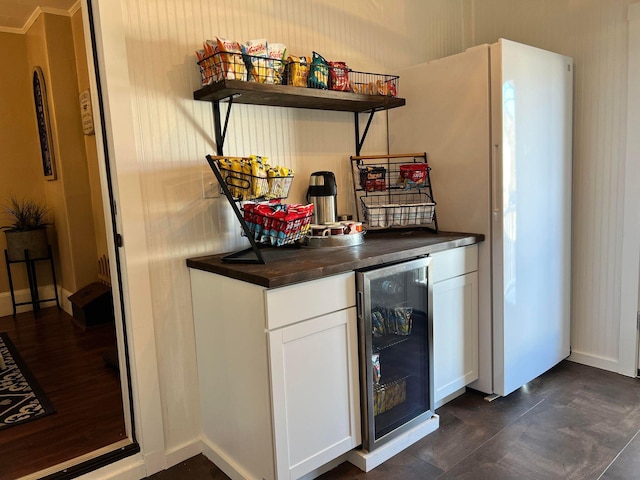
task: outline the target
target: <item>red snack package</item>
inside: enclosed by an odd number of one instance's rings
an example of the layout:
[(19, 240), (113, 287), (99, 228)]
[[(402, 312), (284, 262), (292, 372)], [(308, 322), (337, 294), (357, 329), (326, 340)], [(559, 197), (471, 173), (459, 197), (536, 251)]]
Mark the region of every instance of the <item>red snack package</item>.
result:
[(351, 88), (349, 80), (349, 69), (345, 62), (328, 62), (329, 66), (330, 88), (331, 90), (344, 91), (350, 91)]

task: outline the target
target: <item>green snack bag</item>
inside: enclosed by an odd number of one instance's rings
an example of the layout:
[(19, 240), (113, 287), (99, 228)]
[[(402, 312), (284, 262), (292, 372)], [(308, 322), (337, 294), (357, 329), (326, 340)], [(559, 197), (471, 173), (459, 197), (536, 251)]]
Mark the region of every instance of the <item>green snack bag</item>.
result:
[(308, 86), (312, 88), (323, 89), (328, 89), (329, 77), (329, 70), (327, 61), (319, 54), (314, 51), (312, 55), (312, 62), (310, 68), (308, 79)]

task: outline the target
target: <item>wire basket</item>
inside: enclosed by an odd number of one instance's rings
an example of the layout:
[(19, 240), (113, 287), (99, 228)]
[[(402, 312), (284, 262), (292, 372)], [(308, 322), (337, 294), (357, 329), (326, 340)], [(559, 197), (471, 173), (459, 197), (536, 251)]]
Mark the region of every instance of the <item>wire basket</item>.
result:
[[(262, 170), (251, 168), (251, 158), (237, 158), (240, 171), (229, 168), (218, 161), (218, 167), (222, 177), (232, 196), (237, 199), (245, 201), (261, 198), (268, 199), (280, 199), (287, 198), (294, 177), (293, 175), (279, 176), (275, 176), (274, 170)], [(248, 173), (248, 171), (256, 172), (256, 174)]]
[(203, 57), (197, 62), (200, 69), (202, 87), (224, 80), (236, 80), (267, 84), (286, 84), (286, 61), (280, 59), (229, 52), (219, 52)]
[(355, 93), (367, 95), (379, 95), (396, 97), (398, 93), (399, 76), (381, 74), (364, 72), (349, 70), (349, 80), (351, 87), (351, 91)]
[(407, 377), (403, 377), (384, 384), (374, 385), (374, 415), (378, 415), (387, 411), (405, 402), (407, 393)]
[(404, 227), (426, 225), (434, 222), (435, 204), (426, 193), (395, 193), (390, 195), (367, 196), (360, 197), (361, 205), (364, 219), (368, 229), (380, 229), (396, 227)]
[(224, 52), (220, 51), (207, 55), (202, 50), (197, 53), (201, 79), (201, 86), (205, 86), (226, 80), (235, 80), (276, 85), (288, 85), (348, 92), (367, 95), (379, 95), (397, 97), (399, 76), (390, 75), (352, 70), (343, 62), (329, 62), (320, 66), (314, 66), (319, 72), (319, 76), (310, 76), (309, 73), (312, 69), (311, 57), (304, 56), (289, 60), (264, 56), (249, 55), (239, 52)]
[(305, 205), (296, 204), (262, 203), (248, 203), (243, 206), (243, 217), (253, 238), (257, 242), (277, 247), (294, 243), (308, 233), (313, 213), (313, 204)]

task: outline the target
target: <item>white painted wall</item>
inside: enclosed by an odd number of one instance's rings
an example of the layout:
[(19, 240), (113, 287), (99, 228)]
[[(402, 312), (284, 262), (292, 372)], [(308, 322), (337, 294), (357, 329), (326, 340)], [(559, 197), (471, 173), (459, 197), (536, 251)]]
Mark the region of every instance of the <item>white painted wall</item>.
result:
[[(109, 61), (105, 84), (110, 128), (115, 134), (109, 145), (116, 172), (121, 228), (124, 237), (125, 297), (133, 353), (136, 402), (149, 474), (162, 468), (161, 449), (168, 455), (166, 465), (174, 464), (193, 453), (199, 432), (198, 392), (189, 281), (185, 258), (204, 254), (235, 250), (245, 246), (225, 199), (202, 200), (199, 173), (208, 168), (203, 155), (214, 152), (211, 105), (191, 100), (199, 82), (194, 52), (204, 40), (218, 35), (242, 41), (260, 37), (285, 43), (292, 54), (309, 54), (315, 49), (329, 59), (344, 60), (354, 69), (384, 73), (462, 51), (465, 47), (503, 37), (570, 55), (576, 62), (575, 201), (574, 297), (573, 344), (584, 360), (615, 369), (618, 353), (620, 305), (622, 209), (625, 165), (627, 64), (626, 0), (541, 0), (313, 0), (236, 0), (228, 3), (204, 0), (94, 0), (104, 18), (99, 35)], [(261, 154), (298, 172), (290, 201), (302, 201), (310, 171), (332, 169), (338, 174), (340, 211), (352, 210), (348, 157), (355, 151), (352, 114), (236, 105), (232, 114), (224, 153), (236, 155)], [(362, 153), (386, 152), (385, 113), (377, 115)], [(228, 365), (214, 365), (210, 368), (234, 368)]]
[[(121, 251), (129, 274), (125, 285), (135, 362), (134, 374), (139, 385), (143, 450), (147, 450), (149, 474), (163, 466), (154, 456), (163, 445), (171, 464), (191, 455), (199, 432), (198, 390), (189, 278), (184, 259), (203, 254), (236, 250), (246, 246), (239, 227), (225, 199), (202, 200), (200, 172), (208, 169), (204, 156), (215, 151), (210, 103), (192, 101), (192, 92), (200, 87), (194, 52), (204, 40), (222, 36), (240, 41), (256, 38), (285, 43), (292, 54), (310, 55), (314, 49), (328, 59), (345, 61), (355, 70), (390, 73), (403, 66), (459, 52), (463, 45), (462, 1), (397, 2), (393, 0), (322, 0), (311, 2), (244, 0), (223, 3), (200, 0), (129, 0), (120, 2), (102, 1), (96, 3), (107, 21), (101, 34), (110, 65), (106, 73), (110, 122), (116, 138), (110, 148), (116, 171), (124, 246)], [(353, 114), (235, 105), (231, 117), (224, 153), (235, 155), (259, 154), (295, 169), (297, 175), (289, 201), (302, 201), (311, 171), (330, 169), (338, 174), (340, 211), (353, 211), (349, 159), (355, 149)], [(362, 153), (386, 153), (386, 113), (376, 115)], [(155, 401), (143, 393), (147, 387), (158, 394), (162, 416), (164, 442), (154, 438), (158, 427)], [(159, 386), (156, 391), (146, 374), (157, 369)], [(230, 365), (214, 365), (210, 368), (234, 368)]]
[[(640, 285), (638, 274), (640, 259), (640, 191), (637, 187), (640, 181), (640, 137), (637, 133), (640, 122), (640, 2), (636, 1), (629, 6), (628, 19), (629, 23), (628, 54), (628, 84), (627, 142), (625, 174), (624, 221), (622, 256), (623, 260), (622, 270), (621, 315), (625, 318), (633, 318), (640, 309)], [(624, 323), (620, 327), (621, 362), (627, 365), (628, 375), (637, 375), (640, 352), (638, 345), (639, 337), (637, 327), (633, 322)], [(639, 291), (635, 303), (633, 299), (634, 291)]]

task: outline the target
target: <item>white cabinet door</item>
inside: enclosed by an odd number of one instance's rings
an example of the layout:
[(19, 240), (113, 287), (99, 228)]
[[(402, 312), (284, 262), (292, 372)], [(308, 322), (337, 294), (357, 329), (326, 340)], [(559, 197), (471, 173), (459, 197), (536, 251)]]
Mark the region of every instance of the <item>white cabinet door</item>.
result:
[(278, 479), (297, 479), (303, 475), (318, 468), (360, 444), (360, 420), (358, 370), (356, 307), (351, 307), (277, 330), (268, 332), (270, 352), (276, 467)]
[(478, 275), (476, 271), (433, 284), (433, 310), (434, 390), (434, 398), (435, 406), (439, 407), (446, 401), (448, 397), (478, 378)]

